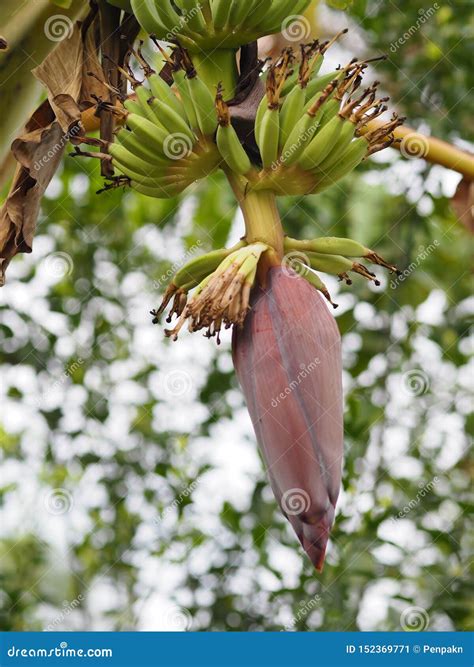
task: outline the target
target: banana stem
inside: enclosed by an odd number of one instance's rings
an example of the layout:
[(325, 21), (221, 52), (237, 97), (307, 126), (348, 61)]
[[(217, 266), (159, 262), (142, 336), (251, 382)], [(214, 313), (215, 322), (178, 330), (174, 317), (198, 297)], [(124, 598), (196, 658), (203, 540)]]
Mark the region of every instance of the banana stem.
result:
[(234, 96), (238, 78), (238, 73), (236, 55), (236, 49), (215, 49), (212, 54), (200, 52), (193, 52), (191, 58), (199, 77), (205, 82), (213, 95), (216, 94), (218, 84), (222, 83), (225, 99), (232, 99)]
[(271, 248), (265, 252), (259, 265), (259, 278), (261, 280), (271, 266), (280, 265), (284, 252), (284, 234), (277, 206), (275, 193), (269, 190), (253, 191), (246, 192), (247, 181), (233, 172), (229, 169), (223, 168), (226, 174), (243, 214), (246, 230), (245, 240), (249, 244), (262, 242)]
[[(417, 154), (422, 158), (431, 163), (440, 165), (464, 175), (468, 180), (474, 180), (474, 156), (442, 140), (421, 134), (406, 126), (399, 126), (393, 132), (395, 139), (401, 140), (394, 145), (394, 147), (402, 150), (406, 146), (406, 154), (410, 154), (410, 142), (413, 146), (414, 156)], [(376, 119), (368, 123), (363, 130), (364, 133), (372, 131), (377, 129), (384, 125), (385, 121), (380, 119)]]

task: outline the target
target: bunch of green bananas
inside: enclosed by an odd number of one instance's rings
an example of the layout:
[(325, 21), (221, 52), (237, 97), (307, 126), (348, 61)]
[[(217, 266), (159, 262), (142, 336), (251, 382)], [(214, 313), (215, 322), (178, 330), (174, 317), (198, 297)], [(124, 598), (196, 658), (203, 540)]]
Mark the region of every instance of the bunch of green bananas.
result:
[(318, 76), (326, 52), (330, 45), (343, 34), (344, 29), (329, 42), (302, 45), (299, 67), (294, 67), (295, 56), (291, 48), (286, 48), (280, 58), (268, 68), (264, 75), (266, 92), (257, 110), (254, 131), (261, 158), (261, 169), (256, 165), (252, 165), (240, 139), (230, 121), (230, 115), (219, 88), (216, 100), (219, 126), (216, 141), (222, 157), (228, 169), (247, 179), (249, 188), (256, 190), (271, 190), (282, 195), (317, 193), (335, 183), (351, 171), (366, 157), (390, 145), (393, 141), (393, 130), (404, 121), (394, 115), (391, 120), (375, 131), (367, 132), (368, 123), (386, 111), (385, 101), (389, 98), (377, 98), (377, 81), (358, 95), (364, 72), (370, 61), (351, 61), (346, 67)]
[[(167, 320), (170, 324), (174, 315), (178, 317), (177, 324), (165, 334), (175, 340), (188, 319), (190, 332), (207, 328), (207, 337), (216, 336), (218, 340), (221, 327), (241, 326), (248, 312), (250, 295), (255, 279), (259, 261), (268, 246), (260, 242), (248, 244), (243, 240), (230, 249), (224, 248), (193, 258), (176, 273), (164, 296), (159, 309), (152, 312), (156, 324), (172, 300), (172, 305)], [(334, 275), (348, 284), (353, 284), (348, 273), (355, 273), (376, 285), (380, 284), (373, 272), (355, 259), (362, 259), (387, 269), (392, 273), (398, 273), (397, 268), (386, 261), (374, 251), (351, 239), (345, 238), (328, 237), (301, 241), (286, 236), (284, 246), (283, 267), (302, 276), (315, 288), (323, 294), (334, 307), (338, 307), (332, 301), (328, 290), (316, 271)], [(192, 299), (188, 302), (188, 294), (195, 289)]]
[[(249, 309), (251, 291), (255, 281), (258, 264), (262, 254), (268, 250), (268, 246), (260, 242), (249, 244), (241, 241), (229, 249), (222, 248), (194, 258), (177, 272), (167, 290), (158, 311), (152, 311), (156, 324), (172, 299), (173, 301), (167, 321), (171, 322), (174, 314), (179, 318), (174, 328), (165, 332), (167, 336), (176, 340), (183, 325), (188, 319), (190, 332), (207, 329), (207, 337), (217, 336), (218, 342), (221, 327), (230, 328), (233, 324), (242, 325)], [(188, 303), (188, 293), (195, 288), (192, 298)]]
[(134, 14), (144, 30), (162, 40), (173, 42), (177, 41), (191, 51), (208, 51), (215, 48), (222, 49), (237, 48), (263, 36), (281, 31), (284, 20), (290, 15), (298, 15), (308, 7), (310, 0), (174, 0), (130, 0)]
[(115, 170), (120, 174), (119, 183), (127, 182), (135, 190), (146, 195), (161, 198), (176, 196), (193, 182), (210, 174), (219, 166), (221, 159), (213, 139), (217, 124), (213, 96), (194, 71), (186, 75), (183, 70), (177, 68), (173, 75), (176, 89), (179, 95), (157, 74), (151, 70), (146, 71), (146, 79), (141, 83), (130, 77), (136, 98), (124, 102), (126, 127), (119, 130), (115, 142), (108, 147)]
[(287, 52), (269, 69), (266, 82), (266, 93), (258, 108), (255, 124), (255, 137), (261, 154), (262, 170), (253, 183), (254, 188), (271, 188), (282, 194), (306, 194), (318, 192), (335, 183), (351, 171), (366, 157), (390, 145), (393, 141), (393, 130), (404, 121), (395, 116), (377, 131), (367, 132), (367, 124), (386, 111), (385, 98), (377, 98), (377, 81), (360, 94), (356, 95), (368, 62), (353, 61), (346, 66), (321, 77), (312, 77), (315, 67), (319, 70), (325, 47), (311, 45), (303, 49), (297, 81), (288, 89), (287, 80), (294, 75), (290, 69), (292, 54)]
[(353, 284), (349, 274), (356, 273), (377, 286), (381, 285), (375, 274), (364, 265), (354, 260), (362, 259), (387, 269), (392, 273), (399, 273), (398, 269), (393, 265), (387, 262), (379, 255), (356, 241), (347, 238), (327, 237), (310, 240), (298, 240), (286, 236), (284, 244), (284, 264), (302, 276), (319, 291), (323, 293), (327, 300), (336, 308), (336, 304), (332, 302), (328, 289), (315, 271), (331, 274), (336, 276), (348, 285)]

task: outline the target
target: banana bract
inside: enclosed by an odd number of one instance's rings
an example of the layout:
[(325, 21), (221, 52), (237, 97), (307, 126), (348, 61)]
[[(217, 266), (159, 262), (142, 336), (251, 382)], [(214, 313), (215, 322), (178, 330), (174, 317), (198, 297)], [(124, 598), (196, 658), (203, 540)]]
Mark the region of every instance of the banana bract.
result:
[(276, 267), (269, 270), (266, 289), (255, 288), (252, 298), (252, 307), (242, 329), (234, 328), (233, 341), (233, 358), (275, 496), (282, 511), (293, 527), (299, 540), (317, 570), (322, 569), (340, 487), (343, 452), (343, 418), (341, 344), (337, 325), (319, 293), (290, 269)]

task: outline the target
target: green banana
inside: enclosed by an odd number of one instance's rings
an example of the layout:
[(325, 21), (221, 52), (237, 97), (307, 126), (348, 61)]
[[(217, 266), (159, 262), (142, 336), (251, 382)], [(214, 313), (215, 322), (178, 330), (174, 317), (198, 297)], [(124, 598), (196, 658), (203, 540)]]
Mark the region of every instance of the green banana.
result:
[(152, 98), (149, 103), (149, 106), (156, 120), (169, 132), (173, 134), (182, 134), (190, 140), (192, 146), (196, 139), (194, 134), (186, 121), (169, 106), (165, 103), (156, 98)]
[(172, 89), (158, 73), (152, 73), (147, 80), (151, 90), (152, 96), (167, 104), (170, 107), (178, 114), (182, 117), (184, 116), (184, 109), (182, 103)]
[(130, 186), (138, 192), (145, 195), (156, 198), (169, 198), (177, 196), (182, 193), (185, 188), (189, 186), (190, 182), (189, 181), (177, 184), (158, 184), (154, 186), (144, 185), (138, 181), (131, 180)]
[(341, 132), (344, 121), (338, 114), (328, 122), (325, 126), (320, 129), (310, 143), (305, 149), (298, 160), (298, 164), (305, 170), (312, 170), (320, 165), (331, 151), (335, 143)]
[(170, 185), (178, 183), (182, 180), (177, 178), (172, 175), (156, 177), (147, 176), (130, 169), (128, 165), (124, 164), (118, 160), (114, 159), (113, 164), (114, 168), (129, 179), (131, 181), (145, 185), (148, 187), (155, 187), (163, 185)]
[(142, 116), (155, 123), (158, 121), (155, 115), (151, 109), (149, 103), (151, 97), (151, 93), (149, 89), (141, 84), (135, 87), (134, 91), (136, 95), (138, 103), (142, 111)]
[(313, 137), (316, 132), (320, 122), (320, 113), (312, 116), (306, 112), (296, 124), (291, 131), (285, 143), (281, 152), (282, 156), (282, 163), (286, 166), (290, 166), (296, 162)]
[[(304, 112), (306, 113), (317, 101), (321, 96), (326, 88), (332, 84), (331, 83), (335, 84), (333, 89), (331, 93), (329, 93), (326, 99), (325, 103), (325, 107), (322, 111), (320, 118), (322, 119), (326, 110), (326, 106), (329, 102), (333, 101), (332, 97), (336, 88), (337, 80), (333, 78), (333, 81), (323, 90), (318, 89), (314, 95), (310, 99), (305, 101)], [(330, 105), (333, 107), (334, 109), (334, 105)]]
[(267, 11), (267, 18), (258, 25), (257, 28), (269, 33), (281, 32), (282, 28), (282, 22), (290, 15), (299, 17), (309, 4), (310, 0), (300, 0), (295, 3), (294, 0), (283, 0), (280, 2), (274, 0), (272, 7), (268, 13)]
[[(288, 75), (282, 87), (282, 92), (286, 92), (287, 94), (284, 100), (281, 112), (281, 125), (280, 148), (284, 145), (293, 129), (305, 111), (307, 111), (317, 99), (317, 97), (310, 98), (307, 104), (306, 99), (306, 89), (311, 78), (320, 68), (324, 58), (322, 54), (322, 46), (317, 43), (301, 47), (301, 60), (299, 68)], [(288, 81), (291, 81), (291, 88), (288, 90)], [(319, 95), (323, 92), (320, 88)]]
[(258, 146), (260, 151), (263, 168), (268, 169), (275, 168), (278, 158), (278, 154), (280, 131), (280, 117), (278, 108), (269, 107), (266, 110), (261, 121)]
[(126, 99), (128, 100), (125, 100), (123, 105), (126, 110), (130, 113), (131, 113), (135, 114), (139, 116), (143, 116), (143, 110), (141, 106), (141, 104), (136, 101), (131, 99)]
[(348, 275), (349, 272), (356, 273), (373, 282), (377, 285), (381, 285), (377, 279), (375, 274), (370, 271), (363, 265), (339, 255), (322, 254), (310, 252), (308, 255), (312, 269), (339, 276), (341, 280), (345, 280), (348, 285), (353, 284)]
[(346, 257), (365, 257), (372, 252), (367, 248), (358, 242), (348, 238), (328, 237), (323, 237), (310, 240), (304, 240), (302, 241), (286, 237), (285, 242), (285, 251), (296, 250), (303, 252), (314, 252), (320, 254), (340, 255)]
[(365, 138), (361, 137), (351, 142), (340, 158), (339, 162), (326, 171), (324, 168), (324, 163), (319, 167), (318, 182), (315, 188), (312, 192), (318, 192), (327, 187), (335, 183), (353, 170), (368, 155), (369, 145)]
[(182, 27), (182, 21), (180, 15), (176, 12), (171, 3), (170, 0), (159, 0), (159, 3), (152, 0), (157, 12), (159, 19), (163, 25), (165, 25), (169, 32), (178, 27)]
[(269, 7), (269, 3), (262, 0), (257, 3), (252, 12), (248, 17), (246, 24), (249, 29), (258, 31), (260, 23), (268, 16), (268, 12), (273, 11), (273, 3)]
[(363, 258), (373, 263), (384, 267), (393, 273), (398, 273), (397, 267), (385, 261), (382, 257), (372, 250), (364, 246), (360, 243), (351, 239), (334, 237), (323, 237), (310, 240), (297, 240), (292, 238), (286, 237), (284, 243), (284, 248), (286, 253), (297, 251), (304, 253), (313, 252), (319, 254), (341, 255), (347, 258), (352, 257), (359, 258)]
[(296, 85), (284, 100), (280, 114), (280, 149), (284, 146), (289, 137), (291, 132), (295, 125), (301, 117), (303, 113), (306, 94), (305, 89), (298, 85)]
[(229, 167), (233, 171), (239, 174), (243, 175), (249, 172), (251, 168), (251, 162), (233, 126), (230, 124), (226, 126), (219, 125), (217, 132), (216, 139), (217, 145), (220, 153)]
[(204, 255), (194, 258), (178, 271), (174, 276), (172, 284), (178, 288), (183, 287), (191, 281), (194, 283), (199, 283), (208, 275), (214, 272), (228, 255), (235, 251), (235, 247), (231, 249), (221, 249), (212, 251)]
[(239, 174), (244, 175), (251, 169), (251, 162), (231, 122), (231, 118), (228, 106), (223, 99), (222, 86), (219, 84), (215, 102), (218, 121), (218, 127), (216, 137), (217, 146), (219, 151), (229, 168)]
[(352, 261), (340, 255), (322, 254), (312, 252), (308, 252), (308, 257), (311, 265), (315, 270), (330, 274), (337, 275), (344, 274), (352, 270), (353, 265)]
[[(285, 99), (291, 93), (294, 88), (298, 83), (299, 75), (298, 69), (296, 67), (293, 72), (289, 74), (285, 82), (282, 87), (281, 92), (281, 97)], [(261, 80), (265, 83), (265, 75), (263, 75)]]
[(323, 167), (326, 172), (336, 164), (337, 164), (354, 137), (356, 128), (354, 124), (348, 120), (344, 120), (340, 133), (330, 153), (325, 158)]
[(159, 165), (152, 166), (146, 161), (138, 157), (123, 146), (116, 143), (109, 146), (109, 152), (112, 156), (114, 162), (118, 163), (128, 171), (126, 175), (130, 175), (128, 172), (132, 172), (137, 175), (141, 176), (145, 176), (153, 178), (159, 178), (166, 175), (185, 173), (185, 170), (181, 167), (176, 167), (171, 160), (163, 165)]
[[(144, 174), (136, 170), (130, 166), (129, 156), (125, 155), (124, 160), (113, 157), (112, 163), (114, 167), (131, 181), (150, 187), (154, 187), (158, 185), (176, 185), (185, 183), (189, 183), (193, 180), (184, 174), (186, 173), (179, 170), (174, 170), (170, 166), (169, 173), (160, 170), (154, 174)], [(138, 165), (133, 159), (133, 166)], [(120, 158), (124, 157), (120, 154)]]
[(210, 91), (204, 82), (196, 75), (188, 77), (188, 81), (191, 99), (194, 104), (197, 121), (200, 132), (205, 136), (213, 135), (216, 129), (215, 101)]
[(167, 28), (161, 21), (156, 11), (154, 3), (149, 0), (131, 0), (131, 4), (133, 12), (138, 21), (147, 33), (152, 34), (156, 34), (157, 37), (162, 37), (166, 36)]
[(252, 9), (253, 4), (252, 0), (248, 0), (245, 2), (229, 2), (230, 6), (229, 24), (234, 28), (238, 28), (244, 20), (245, 20)]
[(324, 283), (318, 275), (310, 268), (303, 264), (301, 264), (301, 271), (300, 275), (304, 278), (316, 289), (321, 292), (328, 301), (335, 309), (339, 306), (332, 301), (332, 300), (328, 289)]
[(341, 109), (341, 101), (335, 96), (327, 101), (324, 108), (321, 120), (320, 131), (331, 119), (335, 118)]
[(190, 29), (199, 32), (207, 30), (207, 25), (201, 10), (201, 4), (193, 0), (176, 0), (176, 4), (183, 12), (181, 19), (181, 24), (188, 25)]
[(190, 92), (187, 78), (185, 72), (182, 70), (173, 71), (173, 78), (181, 98), (182, 106), (184, 109), (184, 114), (187, 119), (190, 126), (193, 130), (199, 130), (199, 125)]
[(306, 88), (306, 99), (309, 103), (319, 91), (321, 91), (329, 84), (333, 81), (339, 79), (344, 70), (340, 69), (321, 76), (316, 77), (309, 82)]
[(213, 0), (212, 7), (212, 14), (214, 27), (216, 31), (220, 31), (227, 25), (232, 7), (232, 2), (229, 0)]
[(268, 108), (268, 99), (266, 93), (260, 102), (257, 109), (254, 127), (255, 138), (256, 140), (258, 146), (260, 142), (260, 137), (263, 115), (264, 117), (265, 112)]
[(149, 147), (162, 154), (164, 150), (163, 146), (169, 135), (166, 131), (161, 129), (158, 125), (137, 114), (132, 113), (128, 115), (126, 122), (129, 127), (135, 132), (138, 138), (145, 142), (148, 142)]
[(120, 144), (130, 152), (151, 165), (161, 166), (169, 164), (169, 160), (160, 153), (158, 153), (149, 148), (135, 133), (123, 128), (116, 134), (116, 143)]
[(320, 124), (325, 102), (332, 94), (337, 84), (337, 81), (332, 81), (309, 107), (290, 133), (282, 151), (282, 161), (286, 166), (290, 166), (297, 161), (315, 134)]

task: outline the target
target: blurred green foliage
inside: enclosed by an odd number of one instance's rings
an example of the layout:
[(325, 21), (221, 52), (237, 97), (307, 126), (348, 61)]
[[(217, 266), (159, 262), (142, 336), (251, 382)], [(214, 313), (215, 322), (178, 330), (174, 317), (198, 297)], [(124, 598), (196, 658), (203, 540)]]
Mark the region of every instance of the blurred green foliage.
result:
[[(286, 232), (301, 238), (323, 234), (356, 237), (407, 270), (407, 277), (393, 285), (389, 276), (379, 290), (357, 281), (351, 289), (330, 283), (341, 306), (338, 321), (344, 337), (346, 398), (344, 490), (324, 573), (316, 576), (272, 499), (263, 470), (234, 473), (244, 479), (238, 500), (216, 494), (214, 482), (226, 484), (214, 454), (225, 459), (229, 439), (239, 433), (244, 407), (229, 360), (228, 341), (217, 351), (213, 343), (186, 337), (176, 345), (164, 340), (161, 328), (151, 329), (147, 313), (157, 302), (174, 255), (181, 256), (199, 240), (202, 250), (223, 245), (230, 235), (237, 208), (221, 175), (200, 184), (183, 200), (161, 201), (117, 191), (95, 196), (101, 184), (95, 164), (68, 160), (44, 200), (34, 255), (15, 259), (4, 291), (0, 325), (4, 367), (4, 422), (0, 432), (4, 480), (0, 498), (4, 526), (0, 542), (1, 630), (34, 630), (53, 624), (60, 629), (161, 629), (164, 619), (143, 610), (160, 590), (175, 603), (186, 628), (222, 630), (311, 630), (400, 629), (403, 610), (415, 606), (427, 610), (430, 629), (472, 629), (468, 526), (470, 465), (467, 453), (469, 422), (469, 237), (452, 212), (447, 195), (454, 185), (443, 170), (401, 159), (393, 152), (357, 171), (341, 184), (319, 196), (279, 200)], [(386, 51), (390, 57), (378, 70), (399, 109), (415, 127), (421, 124), (446, 139), (473, 139), (465, 97), (473, 84), (473, 70), (469, 63), (473, 25), (469, 3), (444, 3), (394, 54), (390, 48), (431, 4), (354, 0), (347, 13), (364, 28), (368, 52)], [(48, 507), (51, 492), (59, 488), (64, 508)], [(163, 391), (181, 353), (183, 362), (170, 390)], [(256, 447), (252, 436), (243, 434), (242, 452)], [(65, 612), (73, 600), (81, 601), (70, 614)]]

